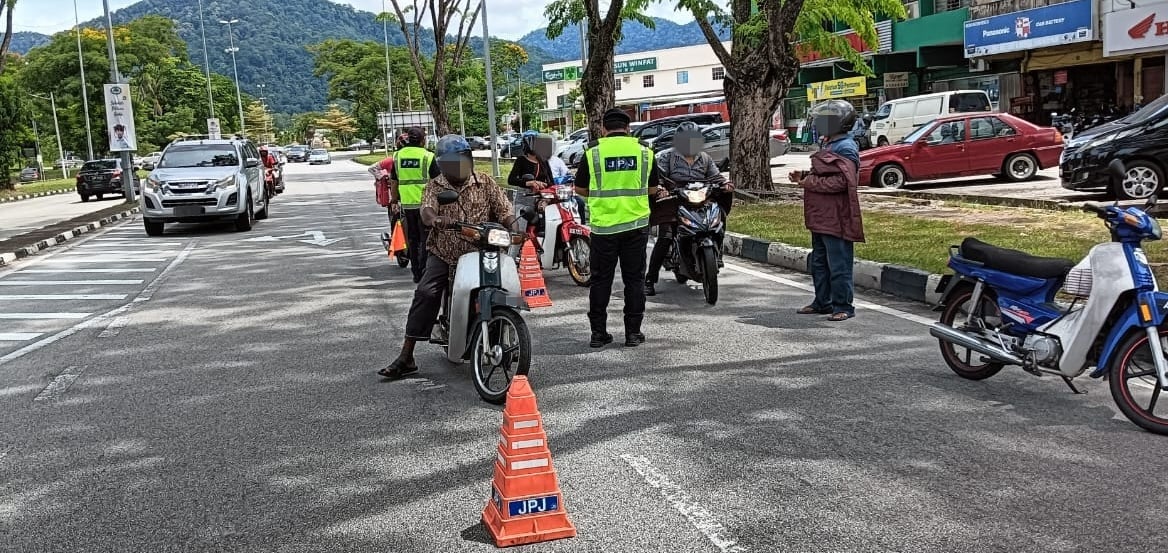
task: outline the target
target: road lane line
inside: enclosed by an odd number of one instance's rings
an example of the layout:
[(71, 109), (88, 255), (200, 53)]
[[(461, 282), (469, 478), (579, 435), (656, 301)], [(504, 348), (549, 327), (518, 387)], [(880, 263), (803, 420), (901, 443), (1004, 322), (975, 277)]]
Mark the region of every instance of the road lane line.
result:
[(69, 389), (85, 370), (85, 367), (68, 367), (62, 373), (55, 377), (33, 400), (35, 402), (50, 401), (56, 399), (62, 394)]
[[(60, 269), (22, 269), (16, 273), (42, 274), (77, 273), (139, 273), (156, 272), (157, 268), (62, 268)], [(1, 278), (10, 275), (2, 275)]]
[(19, 301), (20, 300), (84, 300), (88, 301), (105, 300), (120, 300), (124, 299), (128, 296), (124, 294), (30, 294), (26, 295), (14, 294), (0, 294), (0, 301), (7, 300)]
[[(856, 299), (854, 303), (857, 307), (886, 314), (929, 327), (937, 321), (931, 319), (896, 309)], [(726, 268), (745, 274), (809, 292), (815, 292), (812, 285), (781, 277), (729, 263), (725, 263)]]
[(0, 341), (25, 341), (34, 339), (42, 335), (44, 333), (30, 333), (10, 332), (6, 333), (0, 332)]
[(112, 338), (118, 336), (123, 328), (127, 326), (129, 322), (129, 317), (115, 317), (103, 331), (98, 336), (98, 338)]
[(706, 509), (693, 501), (683, 489), (658, 470), (644, 457), (624, 454), (619, 457), (636, 471), (648, 485), (660, 491), (664, 498), (702, 534), (723, 553), (746, 553), (748, 549), (737, 544), (736, 540), (728, 537), (726, 528)]
[(6, 281), (0, 280), (0, 286), (62, 286), (66, 285), (70, 286), (105, 285), (135, 285), (142, 284), (144, 280), (53, 280), (39, 281), (35, 280), (17, 281)]
[(81, 258), (59, 259), (46, 260), (42, 263), (51, 264), (64, 264), (87, 263), (126, 263), (149, 262), (162, 262), (168, 259), (164, 257), (146, 257), (140, 258), (118, 257), (94, 257), (90, 258)]
[(68, 319), (83, 319), (93, 313), (71, 312), (47, 312), (33, 313), (29, 313), (0, 313), (0, 320), (45, 320)]
[(24, 347), (0, 357), (0, 366), (43, 348), (68, 337), (82, 330), (93, 327), (128, 311), (138, 303), (149, 301), (152, 297), (154, 292), (164, 283), (166, 279), (190, 254), (197, 244), (197, 240), (192, 240), (184, 250), (152, 281), (134, 298), (131, 302), (84, 321)]
[[(83, 249), (78, 251), (79, 255), (94, 256), (100, 256), (104, 255), (113, 256), (137, 256), (144, 255), (159, 256), (159, 255), (168, 257), (178, 253), (178, 250), (169, 249), (167, 250), (142, 249), (108, 250), (104, 249), (96, 250)], [(95, 247), (105, 247), (108, 245), (95, 245)]]

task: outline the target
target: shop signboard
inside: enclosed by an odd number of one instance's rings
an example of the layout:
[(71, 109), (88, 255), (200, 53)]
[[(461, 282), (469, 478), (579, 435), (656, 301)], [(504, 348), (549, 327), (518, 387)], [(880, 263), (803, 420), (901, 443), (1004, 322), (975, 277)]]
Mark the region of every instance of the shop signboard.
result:
[(564, 67), (566, 68), (552, 69), (543, 71), (543, 82), (549, 82), (568, 81), (579, 80), (583, 71), (583, 67)]
[(968, 21), (964, 25), (965, 58), (970, 58), (1089, 41), (1095, 39), (1093, 9), (1093, 0), (1075, 0), (1068, 2)]
[(657, 69), (657, 60), (654, 56), (650, 58), (646, 58), (630, 60), (618, 60), (614, 62), (614, 73), (619, 74), (652, 71)]
[(866, 77), (849, 78), (813, 83), (807, 86), (807, 96), (809, 101), (816, 102), (825, 100), (847, 98), (867, 95), (866, 82)]
[(884, 82), (883, 84), (884, 88), (892, 88), (896, 89), (903, 88), (907, 88), (909, 83), (909, 72), (893, 72), (884, 74)]
[(1106, 13), (1103, 18), (1103, 38), (1104, 56), (1112, 56), (1164, 50), (1168, 47), (1168, 2), (1162, 2)]

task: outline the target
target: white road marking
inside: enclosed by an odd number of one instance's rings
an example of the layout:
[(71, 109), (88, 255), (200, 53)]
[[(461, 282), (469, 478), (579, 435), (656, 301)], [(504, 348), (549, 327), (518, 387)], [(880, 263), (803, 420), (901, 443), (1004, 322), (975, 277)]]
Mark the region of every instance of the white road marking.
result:
[(67, 312), (51, 312), (33, 313), (29, 313), (0, 313), (0, 320), (44, 320), (67, 319), (83, 319), (93, 313)]
[(129, 321), (129, 317), (115, 317), (98, 336), (98, 338), (112, 338), (118, 336), (122, 329), (128, 325)]
[(0, 366), (66, 338), (82, 330), (93, 327), (128, 311), (138, 303), (149, 301), (154, 293), (165, 281), (168, 275), (180, 265), (191, 254), (198, 241), (192, 240), (182, 252), (152, 281), (129, 303), (87, 320), (0, 357)]
[[(86, 249), (77, 251), (80, 255), (95, 256), (164, 256), (169, 257), (179, 252), (175, 250), (157, 250), (141, 249), (111, 250), (90, 250)], [(106, 245), (95, 245), (98, 247), (103, 247)]]
[[(860, 300), (853, 301), (857, 307), (886, 314), (929, 327), (937, 321), (931, 319), (889, 307)], [(814, 292), (813, 286), (785, 278), (769, 274), (748, 268), (726, 263), (726, 268), (745, 274), (806, 291)]]
[(63, 285), (74, 286), (101, 285), (133, 285), (142, 284), (144, 280), (57, 280), (37, 281), (33, 280), (25, 281), (4, 281), (0, 280), (0, 286), (59, 286)]
[(156, 268), (62, 268), (60, 269), (26, 269), (19, 271), (19, 273), (42, 274), (73, 273), (142, 273), (157, 272)]
[(85, 257), (81, 258), (55, 259), (42, 261), (43, 263), (54, 264), (94, 263), (124, 263), (147, 262), (162, 262), (168, 259), (164, 257), (145, 257), (141, 258), (119, 257)]
[(648, 485), (660, 491), (666, 500), (723, 553), (744, 553), (749, 550), (737, 544), (735, 540), (727, 536), (727, 530), (709, 511), (692, 500), (680, 486), (669, 479), (668, 476), (658, 470), (644, 457), (625, 454), (619, 457), (633, 468), (645, 481)]
[[(155, 242), (147, 240), (137, 240), (129, 238), (94, 238), (93, 242), (103, 242), (100, 246), (131, 245), (165, 246), (180, 246), (183, 244), (179, 242)], [(106, 244), (105, 242), (116, 242), (120, 244)]]
[(81, 375), (84, 371), (86, 367), (68, 367), (51, 381), (33, 400), (35, 402), (50, 401), (55, 399), (67, 390)]
[(8, 295), (0, 294), (0, 300), (99, 300), (120, 300), (124, 299), (128, 296), (124, 294), (41, 294), (18, 295), (20, 294)]
[(44, 333), (30, 333), (10, 332), (6, 333), (0, 332), (0, 341), (25, 341), (37, 338)]

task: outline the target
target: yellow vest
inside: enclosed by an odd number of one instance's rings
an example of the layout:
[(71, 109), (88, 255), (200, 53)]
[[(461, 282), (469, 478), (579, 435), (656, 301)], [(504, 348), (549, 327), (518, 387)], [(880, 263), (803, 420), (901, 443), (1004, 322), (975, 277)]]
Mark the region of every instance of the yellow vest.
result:
[(424, 188), (429, 179), (430, 167), (432, 163), (432, 153), (422, 147), (408, 146), (396, 153), (394, 161), (399, 193), (402, 207), (408, 209), (420, 209)]
[(648, 195), (649, 177), (653, 162), (652, 151), (640, 144), (637, 138), (629, 136), (600, 138), (598, 144), (585, 152), (585, 159), (590, 171), (589, 194), (587, 202), (590, 213), (590, 228), (593, 233), (602, 235), (618, 233), (645, 227), (649, 225), (650, 207)]

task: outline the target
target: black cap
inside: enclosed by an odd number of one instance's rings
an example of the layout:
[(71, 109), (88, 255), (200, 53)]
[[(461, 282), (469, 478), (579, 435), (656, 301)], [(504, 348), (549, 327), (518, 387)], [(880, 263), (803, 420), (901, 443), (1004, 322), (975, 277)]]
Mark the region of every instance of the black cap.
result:
[(426, 134), (424, 129), (415, 126), (407, 129), (406, 133), (408, 143), (414, 145), (421, 145), (425, 143)]
[(602, 118), (602, 122), (618, 121), (627, 125), (632, 120), (626, 112), (618, 108), (612, 108), (605, 112)]

